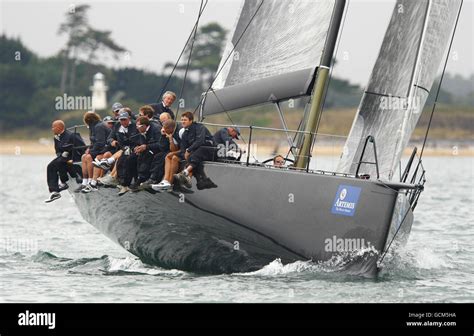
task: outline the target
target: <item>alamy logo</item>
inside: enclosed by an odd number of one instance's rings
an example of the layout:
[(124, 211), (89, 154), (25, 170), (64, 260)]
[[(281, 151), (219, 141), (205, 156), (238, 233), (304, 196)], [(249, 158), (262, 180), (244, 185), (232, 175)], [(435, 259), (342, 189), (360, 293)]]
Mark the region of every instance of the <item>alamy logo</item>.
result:
[(55, 329), (55, 313), (30, 313), (27, 309), (26, 312), (18, 314), (18, 326), (48, 326), (48, 329)]
[(325, 239), (325, 252), (349, 252), (360, 251), (364, 249), (370, 249), (372, 246), (370, 242), (366, 242), (364, 238), (337, 238), (335, 235), (331, 238)]
[(92, 97), (88, 96), (68, 96), (65, 92), (62, 96), (57, 96), (55, 99), (55, 110), (92, 110), (93, 106), (92, 105)]
[(331, 211), (334, 214), (349, 216), (353, 216), (355, 212), (360, 194), (362, 188), (352, 186), (344, 185), (340, 185), (336, 193), (336, 194)]

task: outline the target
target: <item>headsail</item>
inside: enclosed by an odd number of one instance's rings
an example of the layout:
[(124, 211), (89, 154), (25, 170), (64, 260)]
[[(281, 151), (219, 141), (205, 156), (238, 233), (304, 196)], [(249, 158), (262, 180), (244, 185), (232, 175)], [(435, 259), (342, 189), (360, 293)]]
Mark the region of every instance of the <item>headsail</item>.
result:
[(311, 85), (322, 54), (334, 6), (335, 0), (323, 1), (305, 0), (290, 2), (279, 0), (245, 0), (242, 7), (239, 18), (225, 50), (219, 69), (222, 68), (204, 102), (203, 115), (207, 115), (254, 105), (311, 94)]
[[(355, 173), (365, 139), (369, 135), (374, 136), (377, 148), (380, 177), (386, 179), (392, 179), (395, 170), (420, 116), (449, 42), (462, 0), (423, 0), (417, 1), (399, 0), (396, 4), (366, 91), (362, 99), (339, 163), (338, 172)], [(375, 167), (371, 165), (362, 165), (360, 171), (375, 176)], [(366, 151), (363, 161), (374, 161), (373, 151)]]

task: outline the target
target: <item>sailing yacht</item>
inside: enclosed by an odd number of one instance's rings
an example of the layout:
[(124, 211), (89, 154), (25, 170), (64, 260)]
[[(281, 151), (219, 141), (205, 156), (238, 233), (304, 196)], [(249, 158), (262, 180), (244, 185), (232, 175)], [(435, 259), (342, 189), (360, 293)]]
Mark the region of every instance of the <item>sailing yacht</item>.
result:
[[(302, 260), (324, 263), (344, 256), (344, 263), (338, 265), (337, 271), (374, 278), (380, 269), (385, 255), (407, 240), (413, 221), (414, 211), (425, 184), (425, 170), (415, 148), (404, 169), (400, 165), (401, 158), (431, 90), (435, 77), (447, 54), (461, 6), (461, 0), (397, 0), (369, 81), (335, 171), (310, 170), (314, 143), (317, 139), (316, 131), (322, 110), (338, 39), (342, 33), (342, 21), (347, 8), (345, 0), (312, 1), (244, 0), (212, 85), (203, 95), (197, 112), (202, 122), (208, 116), (263, 104), (274, 104), (278, 109), (280, 103), (300, 97), (310, 98), (296, 138), (291, 144), (289, 155), (294, 164), (290, 168), (275, 169), (252, 159), (253, 131), (265, 128), (248, 125), (238, 125), (248, 136), (248, 152), (244, 160), (205, 162), (204, 170), (218, 188), (199, 190), (195, 188), (161, 193), (139, 192), (118, 197), (115, 190), (103, 188), (94, 193), (73, 195), (82, 216), (104, 234), (146, 263), (193, 272), (211, 274), (256, 271), (276, 259), (286, 263)], [(389, 104), (387, 100), (396, 98), (402, 104)]]

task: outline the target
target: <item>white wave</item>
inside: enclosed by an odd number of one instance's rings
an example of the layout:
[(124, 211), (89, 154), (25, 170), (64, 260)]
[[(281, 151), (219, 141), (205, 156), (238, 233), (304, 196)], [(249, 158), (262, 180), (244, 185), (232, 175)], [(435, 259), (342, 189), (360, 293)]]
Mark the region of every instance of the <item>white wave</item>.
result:
[(252, 272), (241, 274), (244, 275), (273, 276), (284, 275), (294, 273), (320, 273), (322, 272), (329, 273), (343, 270), (345, 266), (346, 266), (357, 259), (363, 258), (374, 253), (378, 253), (376, 249), (372, 246), (370, 247), (345, 253), (339, 253), (334, 255), (329, 259), (325, 261), (320, 261), (316, 262), (312, 261), (297, 261), (287, 264), (283, 264), (279, 258), (273, 261), (259, 270)]
[(388, 256), (383, 262), (382, 273), (383, 276), (401, 276), (406, 277), (417, 276), (423, 276), (427, 270), (431, 271), (435, 271), (439, 269), (448, 267), (449, 268), (453, 266), (431, 248), (424, 247), (416, 249), (408, 247), (408, 246), (397, 251), (396, 254)]
[(296, 261), (296, 262), (284, 265), (279, 258), (273, 261), (269, 264), (265, 266), (261, 269), (253, 272), (238, 274), (241, 275), (248, 275), (271, 276), (282, 275), (284, 274), (304, 272), (314, 267), (313, 263), (309, 261)]
[(173, 269), (169, 270), (154, 266), (144, 265), (139, 259), (129, 256), (122, 258), (116, 258), (108, 256), (107, 259), (107, 264), (106, 271), (109, 273), (120, 272), (141, 273), (151, 275), (166, 275), (177, 276), (187, 274), (183, 271)]
[(448, 266), (444, 259), (433, 251), (432, 249), (428, 248), (421, 248), (421, 249), (414, 251), (414, 258), (417, 267), (427, 269), (433, 269), (440, 268)]

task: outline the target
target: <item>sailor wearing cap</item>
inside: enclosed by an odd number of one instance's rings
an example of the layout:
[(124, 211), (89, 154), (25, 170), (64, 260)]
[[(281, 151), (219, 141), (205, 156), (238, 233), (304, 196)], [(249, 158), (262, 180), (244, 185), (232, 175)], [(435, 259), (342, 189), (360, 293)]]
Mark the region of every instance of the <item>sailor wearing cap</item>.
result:
[(110, 174), (99, 180), (104, 184), (110, 186), (116, 186), (121, 180), (123, 185), (121, 191), (118, 193), (121, 195), (129, 190), (128, 186), (136, 174), (136, 156), (130, 154), (138, 143), (137, 130), (134, 122), (132, 121), (128, 112), (122, 109), (118, 115), (119, 123), (116, 124), (107, 141), (110, 148), (114, 148), (117, 152), (110, 157), (97, 163), (96, 166), (104, 170), (112, 169)]
[(222, 144), (228, 146), (232, 144), (237, 148), (238, 148), (237, 144), (235, 143), (234, 139), (240, 139), (240, 128), (236, 126), (231, 126), (229, 127), (223, 128), (217, 131), (214, 135), (214, 141), (218, 144)]
[(241, 156), (241, 153), (244, 153), (246, 151), (240, 149), (234, 139), (240, 139), (240, 128), (236, 126), (229, 126), (231, 127), (226, 127), (219, 130), (214, 134), (214, 140), (217, 145), (218, 149), (217, 156), (221, 158), (231, 159), (235, 159)]
[(113, 129), (115, 123), (114, 119), (110, 116), (107, 116), (103, 118), (103, 121), (108, 128)]
[(120, 102), (115, 102), (112, 106), (112, 111), (114, 116), (113, 118), (114, 120), (118, 120), (118, 115), (121, 108), (122, 110), (123, 106)]

